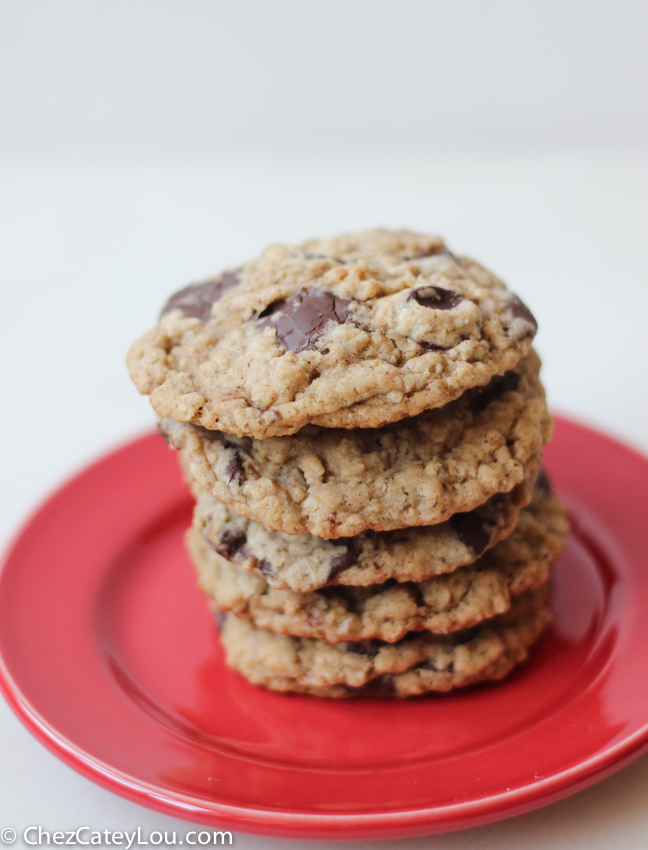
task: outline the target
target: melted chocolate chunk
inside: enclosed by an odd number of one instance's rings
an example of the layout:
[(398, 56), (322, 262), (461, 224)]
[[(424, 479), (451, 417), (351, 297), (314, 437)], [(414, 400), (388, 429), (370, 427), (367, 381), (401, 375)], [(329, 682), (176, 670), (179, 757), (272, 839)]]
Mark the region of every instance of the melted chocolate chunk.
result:
[(535, 332), (538, 326), (535, 318), (526, 305), (515, 295), (511, 295), (508, 303), (509, 309), (513, 316), (524, 320), (533, 326)]
[(464, 298), (460, 293), (440, 287), (429, 285), (413, 290), (408, 297), (408, 300), (414, 299), (419, 305), (433, 309), (440, 310), (450, 310), (457, 306)]
[(226, 272), (218, 278), (201, 283), (190, 285), (173, 295), (167, 302), (160, 313), (160, 318), (175, 309), (180, 309), (185, 317), (196, 317), (203, 323), (208, 321), (211, 315), (211, 306), (221, 298), (225, 291), (236, 285), (239, 281), (239, 272)]
[(331, 563), (329, 572), (328, 581), (330, 582), (340, 573), (354, 565), (357, 557), (357, 545), (352, 538), (335, 541), (334, 543), (338, 550), (333, 557)]
[(236, 449), (232, 449), (233, 454), (228, 462), (225, 470), (225, 474), (229, 483), (233, 483), (240, 484), (243, 474), (243, 464), (241, 456)]
[(352, 301), (336, 296), (332, 292), (313, 287), (302, 289), (288, 298), (273, 302), (258, 314), (259, 327), (275, 326), (278, 340), (285, 348), (296, 353), (305, 350), (315, 348), (315, 343), (324, 332), (329, 320), (343, 325), (349, 314), (348, 307)]
[(341, 646), (346, 651), (373, 658), (379, 653), (380, 649), (384, 646), (384, 642), (375, 639), (353, 642), (348, 641)]
[(214, 546), (215, 550), (222, 556), (231, 561), (236, 560), (236, 555), (240, 553), (247, 541), (247, 537), (244, 531), (235, 527), (227, 527), (218, 535), (218, 545)]
[(456, 513), (448, 520), (452, 528), (462, 543), (476, 556), (481, 555), (490, 543), (492, 536), (492, 530), (482, 517), (477, 512)]
[(268, 560), (264, 559), (256, 563), (256, 569), (263, 575), (267, 577), (276, 577), (276, 574), (272, 565)]
[(480, 413), (493, 402), (500, 398), (505, 392), (513, 392), (517, 390), (520, 382), (520, 377), (518, 373), (514, 371), (510, 371), (501, 376), (494, 376), (485, 387), (473, 389), (470, 399), (470, 409), (476, 414)]

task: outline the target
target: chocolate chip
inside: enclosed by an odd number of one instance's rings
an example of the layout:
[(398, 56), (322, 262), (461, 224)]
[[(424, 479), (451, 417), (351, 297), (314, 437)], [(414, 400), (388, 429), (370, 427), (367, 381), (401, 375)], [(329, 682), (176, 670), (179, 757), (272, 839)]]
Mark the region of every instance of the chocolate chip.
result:
[(518, 373), (514, 371), (510, 371), (501, 376), (494, 376), (484, 387), (475, 389), (471, 391), (469, 403), (470, 409), (477, 415), (487, 408), (490, 404), (498, 399), (506, 392), (513, 392), (517, 390), (520, 382), (520, 377)]
[(329, 583), (339, 574), (355, 564), (357, 555), (357, 545), (352, 538), (333, 541), (338, 550), (332, 558), (328, 578)]
[(343, 325), (349, 314), (348, 307), (352, 301), (336, 296), (332, 292), (312, 287), (302, 289), (285, 300), (281, 299), (269, 305), (257, 315), (260, 327), (272, 326), (276, 328), (277, 338), (287, 349), (296, 353), (315, 347), (315, 343), (324, 332), (329, 320)]
[(160, 318), (175, 309), (179, 309), (185, 317), (196, 317), (203, 323), (208, 321), (211, 315), (211, 306), (221, 298), (225, 291), (236, 285), (239, 281), (239, 273), (235, 271), (222, 274), (219, 278), (196, 284), (192, 284), (171, 296), (160, 313)]
[(262, 561), (257, 561), (256, 568), (261, 574), (267, 577), (276, 577), (276, 573), (271, 563), (265, 559), (260, 560)]
[(378, 654), (384, 643), (376, 639), (370, 639), (370, 640), (351, 642), (347, 642), (341, 645), (346, 651), (373, 658)]
[(440, 287), (429, 285), (413, 290), (408, 297), (408, 300), (415, 300), (419, 305), (433, 309), (440, 310), (449, 310), (455, 307), (464, 299), (462, 295), (454, 291)]
[(243, 473), (243, 464), (241, 456), (237, 450), (230, 447), (232, 452), (232, 456), (228, 462), (225, 470), (225, 474), (229, 484), (234, 483), (239, 484), (241, 481)]
[(511, 294), (508, 304), (510, 311), (515, 318), (520, 318), (532, 325), (532, 326), (536, 332), (538, 326), (535, 318), (529, 309), (516, 295)]
[(546, 493), (551, 493), (552, 488), (551, 482), (543, 466), (540, 470), (536, 480), (536, 486), (541, 490)]
[(481, 555), (488, 546), (492, 538), (492, 530), (482, 517), (475, 511), (461, 513), (455, 513), (449, 520), (450, 525), (462, 543), (476, 556)]
[(225, 528), (218, 536), (218, 545), (214, 546), (215, 550), (222, 556), (229, 560), (235, 560), (235, 557), (245, 545), (247, 537), (244, 531), (234, 526), (230, 526)]

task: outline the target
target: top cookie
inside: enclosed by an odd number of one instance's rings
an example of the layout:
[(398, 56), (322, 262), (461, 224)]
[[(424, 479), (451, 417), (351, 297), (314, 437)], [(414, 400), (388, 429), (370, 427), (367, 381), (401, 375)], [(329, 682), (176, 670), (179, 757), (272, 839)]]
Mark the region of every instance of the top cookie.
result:
[(529, 351), (537, 326), (528, 308), (498, 279), (473, 261), (451, 255), (440, 238), (399, 231), (378, 230), (326, 240), (307, 242), (295, 248), (272, 245), (258, 259), (201, 284), (195, 284), (172, 296), (164, 307), (159, 324), (133, 345), (128, 356), (129, 372), (139, 391), (149, 396), (158, 415), (241, 436), (263, 437), (293, 434), (309, 423), (328, 427), (373, 428), (441, 406), (510, 369)]

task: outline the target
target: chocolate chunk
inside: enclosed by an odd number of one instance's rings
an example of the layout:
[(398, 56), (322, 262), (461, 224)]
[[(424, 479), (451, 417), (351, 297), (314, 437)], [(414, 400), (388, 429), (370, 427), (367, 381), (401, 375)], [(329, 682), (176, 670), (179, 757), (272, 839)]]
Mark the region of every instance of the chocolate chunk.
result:
[(537, 488), (548, 494), (552, 492), (552, 487), (551, 482), (544, 468), (541, 467), (536, 480), (536, 484)]
[(485, 387), (475, 389), (471, 391), (469, 405), (474, 414), (478, 414), (485, 410), (490, 404), (498, 399), (506, 392), (513, 392), (517, 390), (520, 382), (520, 377), (518, 373), (514, 371), (510, 371), (501, 376), (494, 376)]
[(427, 350), (436, 351), (445, 351), (449, 349), (437, 344), (419, 340), (417, 344)]
[(354, 565), (357, 555), (357, 545), (352, 538), (348, 538), (337, 541), (332, 541), (338, 550), (332, 558), (329, 572), (328, 581), (330, 582), (339, 574), (350, 567)]
[(462, 543), (476, 556), (481, 555), (489, 545), (492, 537), (492, 530), (482, 517), (475, 511), (461, 513), (455, 513), (449, 520), (450, 525)]
[(426, 603), (422, 591), (417, 583), (402, 584), (402, 586), (408, 593), (413, 602), (420, 608), (425, 607)]
[(379, 653), (380, 649), (384, 646), (384, 642), (374, 639), (354, 642), (349, 641), (341, 645), (344, 650), (353, 653), (373, 658)]
[(223, 437), (222, 432), (218, 431), (219, 430), (208, 429), (201, 426), (194, 426), (196, 430), (200, 433), (201, 437), (210, 441), (211, 442), (219, 441)]
[(244, 531), (234, 526), (230, 527), (226, 527), (218, 536), (218, 545), (214, 546), (215, 550), (222, 556), (229, 560), (235, 560), (235, 556), (241, 551), (247, 541), (247, 537)]
[(464, 298), (460, 293), (440, 287), (429, 285), (413, 290), (408, 297), (408, 300), (414, 299), (419, 305), (433, 309), (440, 310), (449, 310), (457, 306)]
[(241, 481), (243, 473), (243, 464), (241, 456), (237, 450), (230, 447), (232, 452), (232, 456), (228, 462), (225, 470), (225, 474), (229, 484), (234, 483), (239, 484)]
[(262, 561), (257, 561), (256, 568), (261, 574), (267, 577), (276, 577), (275, 571), (271, 563), (265, 559), (260, 560)]
[(535, 333), (538, 326), (535, 318), (526, 305), (517, 296), (512, 294), (509, 299), (508, 305), (510, 311), (514, 317), (522, 319), (532, 325)]
[(216, 279), (196, 284), (192, 284), (171, 296), (160, 313), (160, 318), (175, 309), (180, 309), (185, 317), (196, 317), (203, 323), (208, 321), (211, 315), (211, 306), (221, 298), (225, 291), (236, 285), (239, 281), (239, 273), (235, 271), (225, 273)]
[(275, 326), (277, 338), (288, 350), (298, 353), (304, 350), (315, 348), (315, 343), (324, 332), (329, 320), (343, 325), (349, 315), (348, 306), (353, 302), (337, 296), (328, 291), (312, 287), (302, 289), (288, 298), (273, 302), (258, 314), (259, 327)]

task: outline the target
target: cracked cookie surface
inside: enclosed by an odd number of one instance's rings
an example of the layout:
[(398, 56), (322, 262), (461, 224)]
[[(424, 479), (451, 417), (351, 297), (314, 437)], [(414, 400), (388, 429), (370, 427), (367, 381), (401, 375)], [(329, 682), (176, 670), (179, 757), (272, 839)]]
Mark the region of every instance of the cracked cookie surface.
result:
[(175, 294), (164, 306), (159, 324), (132, 346), (127, 359), (130, 374), (140, 393), (148, 395), (157, 415), (240, 436), (264, 437), (293, 434), (309, 423), (334, 428), (375, 428), (448, 403), (468, 389), (486, 384), (493, 376), (511, 369), (529, 350), (538, 325), (526, 306), (496, 277), (468, 258), (457, 258), (446, 249), (441, 239), (407, 232), (378, 230), (326, 240), (314, 240), (293, 248), (272, 245), (257, 260)]
[(499, 493), (471, 512), (454, 514), (450, 519), (436, 525), (414, 527), (385, 532), (366, 531), (354, 537), (333, 541), (307, 534), (291, 535), (269, 529), (263, 524), (237, 515), (227, 506), (217, 501), (194, 483), (197, 499), (193, 522), (222, 557), (260, 575), (274, 588), (304, 593), (332, 585), (361, 586), (375, 584), (392, 579), (399, 581), (419, 581), (448, 572), (472, 562), (486, 550), (511, 533), (516, 524), (520, 510), (530, 502), (536, 475), (532, 475), (508, 493)]
[(308, 533), (329, 539), (354, 536), (368, 529), (379, 531), (440, 523), (456, 513), (474, 510), (497, 492), (507, 492), (527, 478), (539, 465), (542, 448), (550, 439), (551, 423), (539, 377), (540, 360), (532, 350), (513, 370), (492, 379), (486, 387), (470, 390), (448, 405), (378, 429), (343, 430), (308, 426), (296, 435), (263, 439), (241, 438), (166, 418), (158, 426), (170, 445), (180, 450), (187, 473), (215, 498), (239, 514), (291, 535)]
[(263, 577), (227, 560), (211, 548), (197, 522), (188, 534), (187, 544), (198, 573), (201, 587), (222, 611), (230, 611), (260, 627), (282, 634), (325, 640), (330, 643), (376, 639), (388, 642), (400, 641), (409, 632), (427, 630), (441, 635), (471, 627), (489, 618), (509, 610), (516, 597), (547, 583), (550, 565), (562, 550), (567, 530), (566, 515), (561, 503), (541, 487), (537, 487), (532, 504), (521, 512), (519, 525), (511, 534), (471, 565), (424, 581), (389, 582), (367, 587), (330, 587), (320, 591), (296, 593), (271, 587)]
[(444, 692), (480, 682), (499, 680), (527, 658), (530, 648), (550, 621), (551, 615), (542, 602), (547, 595), (538, 590), (537, 603), (530, 604), (523, 596), (520, 610), (525, 610), (517, 620), (504, 616), (467, 631), (443, 638), (428, 634), (409, 636), (397, 644), (383, 644), (377, 641), (334, 646), (323, 641), (279, 635), (228, 614), (223, 615), (221, 638), (228, 665), (237, 670), (251, 683), (278, 691), (304, 693), (333, 698), (368, 695), (406, 697), (437, 691)]

